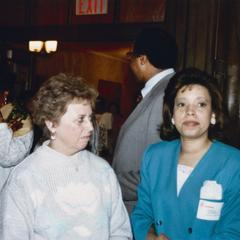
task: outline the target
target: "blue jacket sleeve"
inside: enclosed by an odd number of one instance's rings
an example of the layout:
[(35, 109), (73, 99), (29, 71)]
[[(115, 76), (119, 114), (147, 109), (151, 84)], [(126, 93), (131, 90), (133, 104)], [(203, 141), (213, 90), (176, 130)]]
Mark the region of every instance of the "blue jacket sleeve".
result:
[(153, 216), (151, 201), (151, 196), (150, 191), (151, 193), (148, 168), (148, 164), (150, 156), (150, 154), (147, 149), (144, 155), (141, 168), (140, 173), (141, 180), (140, 181), (137, 192), (138, 192), (138, 201), (131, 215), (131, 219), (132, 227), (135, 239), (136, 240), (145, 240), (148, 232), (150, 228), (154, 221)]

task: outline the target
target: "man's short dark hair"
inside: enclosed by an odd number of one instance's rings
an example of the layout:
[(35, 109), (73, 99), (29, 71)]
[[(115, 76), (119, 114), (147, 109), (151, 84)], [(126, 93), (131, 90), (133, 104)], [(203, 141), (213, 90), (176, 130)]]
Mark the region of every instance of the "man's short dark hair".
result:
[(175, 40), (171, 35), (161, 28), (157, 27), (154, 28), (146, 28), (141, 31), (135, 40), (132, 54), (138, 56), (143, 54), (147, 56), (151, 64), (158, 68), (163, 69), (170, 68), (174, 68), (176, 67), (177, 59), (177, 45)]

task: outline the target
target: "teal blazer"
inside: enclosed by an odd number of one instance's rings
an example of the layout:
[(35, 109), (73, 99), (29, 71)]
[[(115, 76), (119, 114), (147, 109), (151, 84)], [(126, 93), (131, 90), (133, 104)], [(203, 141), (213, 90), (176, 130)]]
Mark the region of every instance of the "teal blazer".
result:
[[(141, 170), (141, 180), (138, 189), (138, 201), (131, 216), (131, 221), (134, 235), (136, 240), (145, 240), (150, 227), (153, 226), (158, 236), (162, 233), (172, 240), (207, 240), (240, 239), (240, 151), (234, 148), (217, 141), (214, 141), (207, 153), (202, 158), (184, 184), (177, 196), (177, 168), (181, 145), (180, 140), (175, 140), (168, 142), (164, 141), (156, 144), (150, 145), (144, 154)], [(200, 194), (201, 188), (207, 179), (212, 183), (216, 183), (222, 188), (222, 194), (218, 193), (215, 188), (207, 194), (219, 196), (217, 198)], [(202, 201), (206, 203), (204, 212), (202, 210)], [(205, 216), (203, 217), (198, 217), (199, 211)]]

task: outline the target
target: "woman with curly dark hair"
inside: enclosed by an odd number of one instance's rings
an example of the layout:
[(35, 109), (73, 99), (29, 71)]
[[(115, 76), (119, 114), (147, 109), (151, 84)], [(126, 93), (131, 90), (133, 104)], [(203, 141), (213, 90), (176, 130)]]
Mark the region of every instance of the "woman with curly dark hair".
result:
[(240, 239), (240, 151), (219, 141), (221, 134), (220, 134), (223, 123), (222, 98), (215, 79), (204, 72), (195, 68), (188, 68), (177, 73), (170, 81), (165, 91), (163, 110), (163, 122), (160, 133), (161, 137), (164, 141), (149, 146), (144, 155), (141, 170), (141, 181), (138, 188), (138, 202), (131, 216), (133, 229), (136, 240), (143, 239), (177, 239), (181, 240), (194, 239), (214, 240), (221, 239)]

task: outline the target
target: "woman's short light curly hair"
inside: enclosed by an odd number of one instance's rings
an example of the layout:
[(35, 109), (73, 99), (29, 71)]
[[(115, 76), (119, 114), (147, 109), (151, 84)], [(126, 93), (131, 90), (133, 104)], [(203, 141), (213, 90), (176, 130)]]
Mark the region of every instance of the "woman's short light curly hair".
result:
[(45, 121), (48, 120), (54, 123), (58, 123), (61, 117), (66, 111), (69, 104), (74, 101), (82, 101), (86, 100), (90, 102), (92, 108), (94, 108), (97, 95), (98, 95), (96, 90), (88, 85), (83, 78), (63, 73), (58, 73), (60, 74), (51, 77), (46, 81), (42, 85), (38, 91), (33, 102), (34, 106), (33, 115), (33, 119), (34, 123), (42, 128), (44, 133), (48, 132), (45, 125)]

